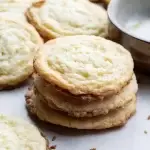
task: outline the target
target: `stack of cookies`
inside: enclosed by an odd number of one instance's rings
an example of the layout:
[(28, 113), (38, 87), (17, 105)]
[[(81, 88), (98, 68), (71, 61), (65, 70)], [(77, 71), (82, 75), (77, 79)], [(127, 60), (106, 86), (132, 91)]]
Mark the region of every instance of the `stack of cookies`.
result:
[(133, 70), (134, 66), (132, 58), (129, 52), (120, 45), (100, 37), (84, 35), (80, 35), (76, 36), (64, 37), (51, 40), (49, 41), (42, 46), (35, 58), (34, 64), (35, 72), (33, 85), (29, 89), (26, 95), (26, 101), (28, 110), (35, 115), (41, 120), (51, 123), (71, 128), (84, 129), (104, 129), (124, 125), (127, 121), (136, 111), (136, 95), (138, 88), (135, 76)]

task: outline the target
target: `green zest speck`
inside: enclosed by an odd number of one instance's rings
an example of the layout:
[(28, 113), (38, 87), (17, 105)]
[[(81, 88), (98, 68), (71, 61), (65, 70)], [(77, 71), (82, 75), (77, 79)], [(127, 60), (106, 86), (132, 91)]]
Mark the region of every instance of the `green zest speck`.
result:
[(141, 23), (135, 23), (137, 24), (133, 25), (133, 28), (136, 29), (140, 27)]

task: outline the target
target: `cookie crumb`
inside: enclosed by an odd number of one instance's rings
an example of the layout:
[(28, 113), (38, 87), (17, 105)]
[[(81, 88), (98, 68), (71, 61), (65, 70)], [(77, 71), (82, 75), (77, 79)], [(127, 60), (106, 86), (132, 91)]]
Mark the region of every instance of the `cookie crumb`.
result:
[(53, 136), (52, 139), (52, 141), (55, 141), (56, 140), (56, 136)]
[(56, 145), (53, 145), (51, 146), (50, 147), (51, 150), (56, 150)]
[(148, 120), (150, 120), (150, 114), (147, 119)]
[(147, 134), (148, 133), (145, 129), (144, 133)]
[(89, 150), (96, 150), (96, 148), (92, 148)]

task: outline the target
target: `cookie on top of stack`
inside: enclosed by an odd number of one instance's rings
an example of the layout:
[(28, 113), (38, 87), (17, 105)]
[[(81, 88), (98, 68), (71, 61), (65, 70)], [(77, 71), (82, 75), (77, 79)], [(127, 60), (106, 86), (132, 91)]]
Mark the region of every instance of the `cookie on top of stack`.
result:
[(129, 52), (120, 45), (100, 37), (84, 35), (77, 35), (79, 36), (62, 37), (49, 41), (42, 46), (35, 58), (34, 65), (36, 73), (34, 76), (34, 83), (29, 89), (26, 95), (26, 101), (28, 110), (42, 120), (50, 123), (68, 127), (70, 128), (85, 129), (104, 129), (124, 125), (127, 121), (136, 111), (136, 95), (138, 88), (135, 76), (133, 70), (134, 66), (132, 58)]

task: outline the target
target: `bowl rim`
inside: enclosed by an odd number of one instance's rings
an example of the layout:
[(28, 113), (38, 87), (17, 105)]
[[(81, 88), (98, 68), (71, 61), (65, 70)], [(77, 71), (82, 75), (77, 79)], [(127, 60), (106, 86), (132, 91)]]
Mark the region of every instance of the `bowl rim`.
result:
[(114, 18), (112, 14), (113, 8), (113, 6), (116, 1), (117, 0), (111, 0), (108, 6), (107, 11), (108, 17), (112, 24), (115, 26), (121, 31), (129, 36), (131, 36), (131, 37), (143, 42), (148, 43), (146, 44), (150, 44), (150, 40), (146, 40), (142, 38), (140, 38), (140, 37), (133, 34), (131, 34), (131, 32), (126, 31), (126, 29), (120, 26), (120, 25), (117, 21), (115, 17)]

